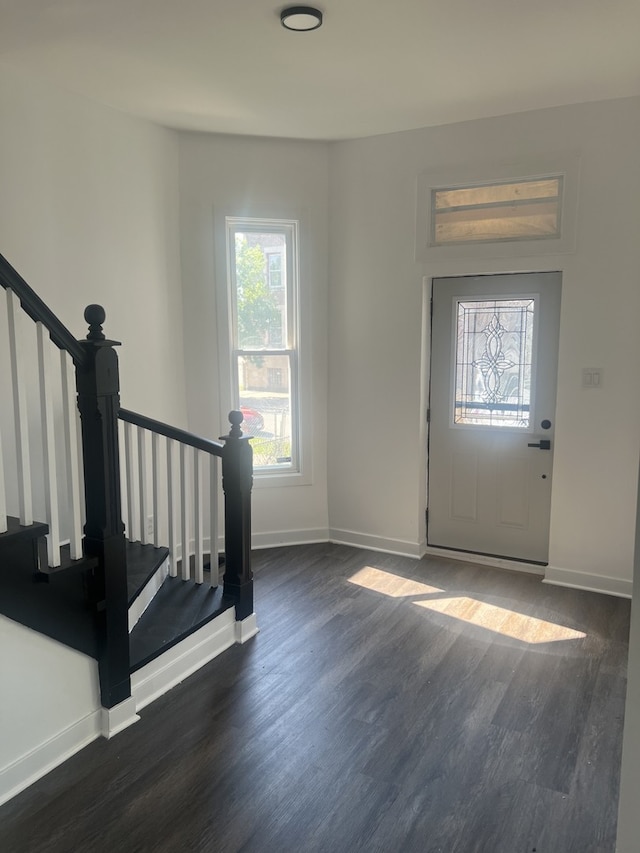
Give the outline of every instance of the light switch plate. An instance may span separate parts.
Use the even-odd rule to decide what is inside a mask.
[[[582,369],[582,387],[585,389],[596,389],[602,387],[603,379],[603,372],[602,368],[588,367]]]

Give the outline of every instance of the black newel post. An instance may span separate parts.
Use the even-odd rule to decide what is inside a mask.
[[[243,436],[240,425],[244,417],[240,411],[233,411],[228,414],[231,425],[229,435],[220,437],[225,443],[222,458],[222,480],[225,499],[225,554],[224,595],[234,600],[237,620],[242,621],[253,613],[253,577],[251,569],[251,492],[253,480],[253,452],[248,438]]]
[[[128,612],[125,541],[121,510],[118,440],[119,385],[118,358],[114,348],[119,342],[106,340],[101,328],[105,318],[104,309],[98,305],[89,305],[83,315],[89,326],[87,340],[81,341],[85,354],[84,362],[76,368],[76,376],[79,408],[81,417],[86,503],[85,552],[98,558],[98,567],[93,573],[91,594],[97,610],[99,649],[99,668],[102,706],[110,708],[131,696],[129,661]]]

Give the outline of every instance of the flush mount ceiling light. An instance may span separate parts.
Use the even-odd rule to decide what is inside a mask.
[[[289,30],[298,31],[310,31],[318,28],[322,25],[323,17],[322,12],[315,8],[307,6],[293,6],[285,9],[281,12],[280,17],[282,25]]]

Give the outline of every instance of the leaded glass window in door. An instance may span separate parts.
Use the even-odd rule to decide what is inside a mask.
[[[532,400],[532,376],[534,349],[535,297],[520,299],[501,299],[478,301],[457,301],[457,316],[455,375],[455,392],[453,422],[457,425],[500,427],[529,429]]]

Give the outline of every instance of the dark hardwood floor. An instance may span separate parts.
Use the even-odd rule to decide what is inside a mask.
[[[6,853],[173,853],[180,850],[220,853],[340,853],[350,851],[387,853],[614,853],[629,617],[629,601],[544,585],[534,576],[430,558],[418,561],[331,545],[313,545],[256,552],[256,607],[262,633],[245,645],[234,647],[142,712],[142,720],[110,741],[97,741],[0,809],[0,849]]]

